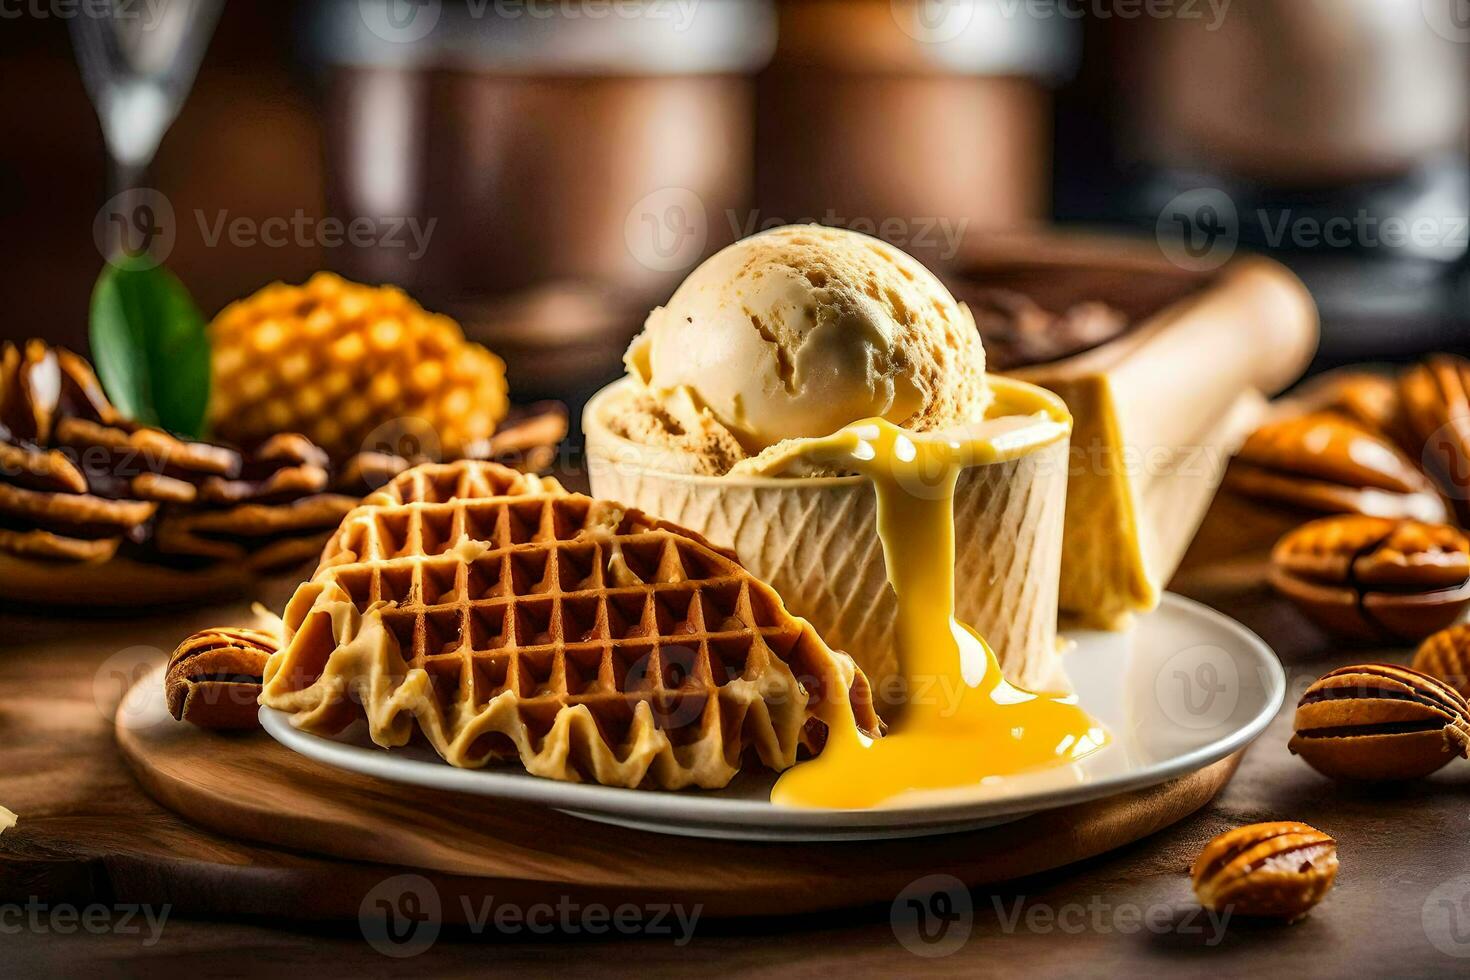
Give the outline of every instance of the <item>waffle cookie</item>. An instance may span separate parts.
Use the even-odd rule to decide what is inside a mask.
[[[211,325],[214,380],[209,414],[215,431],[228,440],[250,447],[282,431],[301,431],[338,460],[364,450],[449,457],[487,455],[485,445],[508,410],[504,364],[484,347],[466,341],[459,326],[449,318],[428,313],[398,288],[357,285],[329,273],[319,273],[303,285],[273,284],[223,310]],[[438,446],[421,446],[429,438]]]
[[[320,551],[324,541],[359,502],[358,498],[334,494],[317,494],[283,503],[243,503],[229,508],[172,511],[160,518],[152,542],[160,554],[241,563],[256,572],[277,571],[307,562]]]
[[[795,764],[799,750],[819,751],[825,734],[813,711],[823,698],[847,698],[864,729],[878,731],[867,680],[846,655],[831,651],[807,623],[788,614],[773,589],[754,578],[730,555],[683,529],[494,464],[467,462],[408,470],[349,516],[334,536],[313,579],[299,588],[284,612],[288,642],[266,667],[261,703],[288,713],[301,729],[330,736],[362,716],[375,743],[400,747],[418,734],[452,765],[471,768],[513,759],[538,776],[627,787],[722,787],[750,757],[777,771]]]

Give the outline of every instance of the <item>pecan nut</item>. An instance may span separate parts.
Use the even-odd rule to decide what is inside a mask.
[[[1411,446],[1400,408],[1399,382],[1397,376],[1359,368],[1342,368],[1318,376],[1302,384],[1287,403],[1298,407],[1302,413],[1325,412],[1340,416],[1360,426],[1387,438],[1402,449],[1412,459],[1418,453]]]
[[[1339,861],[1334,840],[1316,829],[1301,823],[1273,822],[1240,827],[1215,837],[1202,851],[1191,869],[1194,890],[1202,906],[1214,911],[1295,921],[1308,914],[1325,896],[1334,883]]]
[[[1346,514],[1310,522],[1285,535],[1273,549],[1270,581],[1277,591],[1292,600],[1310,618],[1330,633],[1354,639],[1418,641],[1453,623],[1470,602],[1470,538],[1456,528],[1445,525]]]
[[[977,286],[970,282],[962,281],[955,284],[956,294],[968,304],[986,348],[987,357],[994,370],[1009,370],[1057,361],[1104,344],[1124,334],[1130,325],[1128,317],[1121,311],[1100,302],[1081,302],[1056,314],[1044,308],[1028,295],[1013,290]]]
[[[183,641],[171,657],[165,678],[167,703],[172,716],[203,728],[223,730],[252,728],[258,725],[258,701],[266,661],[279,649],[279,639],[271,633],[245,628],[211,628],[195,634]]]
[[[1435,478],[1453,503],[1462,524],[1470,524],[1470,361],[1453,355],[1437,355],[1407,370],[1400,378],[1399,390],[1405,426],[1425,467]]]
[[[1236,494],[1308,512],[1324,514],[1357,514],[1438,522],[1446,520],[1447,508],[1432,482],[1392,441],[1335,412],[1314,412],[1266,424],[1248,437],[1226,474],[1225,485]]]
[[[1396,781],[1423,778],[1470,751],[1470,708],[1463,697],[1441,681],[1411,669],[1382,664],[1345,667],[1328,673],[1309,687],[1298,704],[1289,750],[1328,777],[1359,781]]]
[[[1456,624],[1429,637],[1419,648],[1412,663],[1413,669],[1442,681],[1464,697],[1470,698],[1470,624]]]

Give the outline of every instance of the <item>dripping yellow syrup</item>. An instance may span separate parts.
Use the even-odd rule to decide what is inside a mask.
[[[879,531],[889,582],[897,598],[896,651],[904,689],[912,694],[884,737],[873,739],[858,730],[846,701],[826,700],[819,710],[830,731],[822,754],[782,774],[772,792],[772,802],[788,806],[853,809],[922,802],[925,796],[952,798],[955,792],[990,784],[999,778],[1076,763],[1108,743],[1106,731],[1072,697],[1025,691],[1005,681],[995,654],[980,635],[956,619],[954,494],[960,472],[969,467],[1007,461],[1069,436],[1072,421],[1062,404],[1040,393],[1015,392],[1022,414],[988,421],[968,430],[935,434],[913,434],[881,419],[858,422],[829,437],[796,443],[776,467],[798,459],[861,474],[873,483],[877,501]]]

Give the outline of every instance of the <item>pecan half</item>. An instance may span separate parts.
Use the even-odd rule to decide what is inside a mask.
[[[1431,636],[1419,647],[1412,664],[1413,669],[1439,680],[1453,688],[1462,696],[1470,698],[1470,624],[1456,624]]]
[[[261,680],[267,660],[279,647],[279,639],[270,633],[246,628],[212,628],[195,634],[183,641],[171,657],[165,680],[168,708],[175,718],[209,729],[243,729],[256,727]]]
[[[1381,663],[1340,668],[1325,675],[1307,689],[1298,705],[1290,751],[1323,774],[1333,778],[1360,781],[1395,781],[1423,778],[1470,751],[1470,710],[1464,698],[1442,681],[1411,669]]]
[[[1453,504],[1462,524],[1470,524],[1470,360],[1450,355],[1437,355],[1408,370],[1400,377],[1399,390],[1404,420],[1423,465],[1433,475]]]
[[[1325,896],[1334,883],[1339,863],[1334,839],[1304,823],[1274,822],[1240,827],[1215,837],[1202,851],[1191,870],[1194,889],[1201,904],[1208,909],[1253,917],[1265,917],[1295,921],[1307,915]]]
[[[1248,437],[1226,475],[1225,485],[1237,494],[1309,512],[1328,514],[1356,514],[1437,522],[1447,519],[1447,510],[1433,483],[1399,448],[1379,434],[1335,412],[1315,412],[1266,424]]]
[[[1451,624],[1470,603],[1470,538],[1457,529],[1446,525],[1354,515],[1346,515],[1309,522],[1284,536],[1273,549],[1270,581],[1277,591],[1292,600],[1305,614],[1328,632],[1353,639],[1418,641]]]

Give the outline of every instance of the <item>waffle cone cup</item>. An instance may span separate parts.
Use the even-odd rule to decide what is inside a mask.
[[[809,621],[832,648],[849,653],[868,676],[882,709],[902,699],[884,695],[899,681],[894,638],[896,599],[888,584],[878,529],[873,487],[861,477],[811,478],[711,477],[675,473],[660,465],[659,452],[616,435],[605,422],[633,392],[629,381],[620,381],[604,389],[589,403],[584,417],[590,478],[595,497],[619,501],[691,529],[738,554],[743,564],[777,591],[791,611]],[[1057,611],[1069,444],[1062,440],[1011,461],[973,467],[961,475],[956,494],[956,600],[959,619],[977,629],[993,646],[1010,681],[1034,689],[1050,686],[1059,678]],[[1005,378],[991,378],[1000,407],[1024,398],[1056,401],[1055,397],[1030,385]]]

